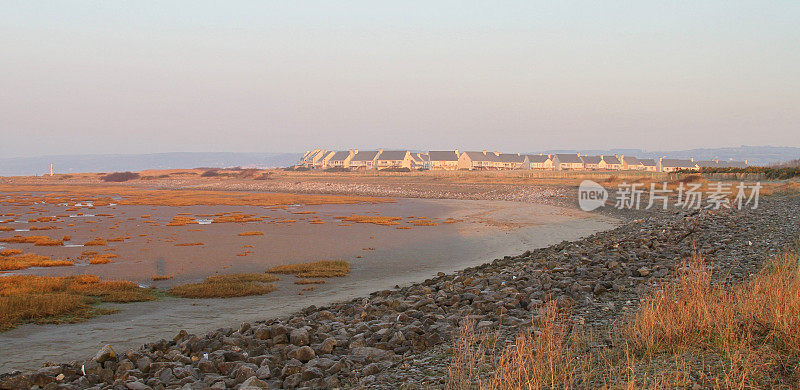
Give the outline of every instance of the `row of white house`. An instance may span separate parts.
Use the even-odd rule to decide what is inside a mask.
[[[579,153],[569,154],[543,154],[533,155],[479,151],[463,151],[456,150],[446,151],[412,152],[407,150],[364,150],[354,149],[342,151],[332,151],[321,149],[315,149],[306,152],[298,165],[313,169],[344,168],[354,170],[375,170],[405,168],[411,169],[454,170],[553,170],[561,171],[570,170],[630,170],[660,172],[672,172],[678,170],[698,170],[703,167],[746,167],[748,162],[710,160],[706,161],[694,161],[694,159],[641,159],[633,156],[615,155],[583,155]]]

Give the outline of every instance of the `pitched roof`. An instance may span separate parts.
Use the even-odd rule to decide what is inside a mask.
[[[601,156],[583,156],[583,159],[584,163],[589,164],[598,164],[601,162],[602,158]]]
[[[730,168],[745,168],[748,166],[747,162],[743,161],[721,161],[718,163],[719,167]]]
[[[716,167],[720,166],[718,162],[713,160],[705,160],[703,161],[698,161],[696,162],[698,166],[703,167]]]
[[[403,150],[401,151],[384,151],[379,155],[378,160],[404,160],[407,152],[409,151]]]
[[[328,150],[319,149],[315,149],[313,150],[307,151],[304,155],[302,159],[304,161],[312,161],[323,156],[327,154]]]
[[[657,165],[654,159],[639,159],[639,161],[643,166],[652,167],[658,166]]]
[[[350,151],[338,151],[333,154],[329,160],[330,161],[343,161],[349,157],[350,155]]]
[[[470,151],[465,151],[462,155],[466,154],[470,160],[475,161],[484,161],[488,162],[495,161],[499,161],[497,157],[494,153],[488,152],[484,154],[484,152]]]
[[[416,162],[423,162],[430,161],[428,154],[424,153],[411,153],[411,158]]]
[[[522,163],[525,161],[525,157],[526,156],[513,153],[501,153],[497,158],[498,162],[511,163]]]
[[[690,160],[682,159],[662,159],[661,162],[662,167],[666,167],[683,168],[695,167],[696,163]]]
[[[527,155],[528,159],[530,163],[543,163],[547,161],[551,157],[548,155]]]
[[[558,158],[559,162],[562,163],[583,163],[582,157],[577,154],[556,154],[555,157]]]
[[[352,161],[372,161],[376,157],[379,152],[380,151],[359,151],[359,152],[355,154],[351,160]]]
[[[626,164],[631,165],[643,165],[641,160],[639,158],[632,156],[624,156],[623,158]]]
[[[430,161],[458,161],[458,154],[454,151],[429,151],[429,157]]]
[[[606,164],[621,164],[621,162],[617,156],[612,155],[610,156],[603,156],[603,160],[604,160]]]

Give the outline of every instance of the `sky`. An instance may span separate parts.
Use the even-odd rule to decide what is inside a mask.
[[[318,147],[330,149],[349,148],[499,150],[509,152],[535,152],[554,148],[579,149],[629,148],[668,150],[746,145],[800,146],[800,1],[353,1],[143,1],[30,1],[0,0],[0,158],[59,154],[142,153],[188,151],[296,152]]]

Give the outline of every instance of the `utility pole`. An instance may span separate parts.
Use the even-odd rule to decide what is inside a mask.
[[[53,176],[54,175],[53,164],[54,163],[50,163],[50,176]]]

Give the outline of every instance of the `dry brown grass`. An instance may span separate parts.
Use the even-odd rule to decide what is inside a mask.
[[[205,244],[201,242],[192,242],[190,243],[182,243],[174,244],[174,246],[184,247],[189,246],[201,246]]]
[[[264,234],[263,232],[259,231],[248,231],[244,232],[238,233],[238,236],[263,236]]]
[[[166,226],[185,226],[188,224],[198,224],[198,223],[194,217],[180,215],[176,215],[178,216],[173,217],[172,221],[166,224]]]
[[[636,350],[649,357],[661,354],[679,354],[700,350],[713,351],[726,361],[727,366],[717,379],[725,387],[756,387],[777,379],[790,380],[796,385],[800,385],[800,377],[790,374],[800,358],[800,251],[796,250],[775,258],[768,262],[763,270],[748,282],[729,287],[712,284],[712,272],[699,257],[685,263],[676,279],[669,283],[643,303],[627,331]]]
[[[102,254],[100,255],[96,255],[91,258],[89,262],[89,264],[105,264],[110,263],[112,258],[120,257],[118,255],[114,254]]]
[[[185,190],[156,190],[116,185],[24,184],[0,184],[0,192],[8,192],[16,195],[7,199],[0,199],[0,204],[5,203],[15,205],[35,205],[42,202],[49,204],[58,204],[91,201],[96,206],[107,206],[111,203],[122,205],[179,206],[203,205],[214,206],[220,205],[239,206],[260,206],[264,207],[300,204],[311,205],[334,204],[375,203],[393,202],[393,199],[358,196],[290,194],[285,193]],[[46,195],[34,195],[25,192],[46,192]],[[121,196],[122,200],[114,200],[111,196]]]
[[[403,218],[399,217],[389,217],[379,216],[357,215],[350,215],[352,216],[340,217],[336,217],[336,219],[339,219],[345,222],[366,223],[370,223],[378,225],[391,226],[398,225],[400,220]]]
[[[6,249],[1,251],[0,252],[0,256],[11,256],[21,254],[23,251],[20,249]]]
[[[576,359],[575,347],[582,341],[573,338],[572,328],[568,321],[565,312],[558,309],[555,302],[551,301],[540,308],[537,315],[533,317],[531,328],[519,334],[511,345],[505,346],[497,343],[497,331],[476,332],[471,321],[465,324],[454,347],[455,354],[449,369],[447,387],[451,389],[538,389],[569,388],[578,381],[582,371],[587,368],[587,360]]]
[[[239,274],[217,275],[206,278],[203,282],[176,286],[171,288],[169,292],[174,295],[186,298],[220,298],[235,297],[266,294],[275,290],[275,286],[270,283],[279,279],[275,276],[267,274],[261,274],[252,273],[248,274]]]
[[[570,325],[564,313],[557,311],[553,302],[546,304],[534,320],[531,328],[520,333],[511,345],[498,347],[476,332],[467,324],[456,344],[449,374],[448,389],[478,388],[489,389],[599,388],[684,388],[698,382],[704,388],[746,389],[753,388],[799,388],[800,378],[797,369],[800,358],[800,250],[796,249],[769,261],[763,269],[750,280],[734,285],[712,283],[712,272],[701,259],[696,257],[685,262],[674,279],[663,284],[645,299],[638,310],[620,325],[607,329],[582,329]],[[603,348],[592,348],[594,334],[608,334],[611,344]]]
[[[220,215],[213,219],[212,223],[238,223],[259,222],[263,221],[263,218],[258,217],[254,214],[234,213],[226,215]]]
[[[27,236],[15,235],[12,237],[0,239],[0,242],[15,243],[23,243],[34,244],[41,243],[45,246],[53,243],[59,242],[47,236]]]
[[[334,260],[330,261],[325,260],[320,261],[296,264],[281,265],[272,267],[266,271],[267,273],[284,274],[292,274],[300,278],[318,278],[341,277],[347,276],[350,272],[350,266],[348,262],[341,260]]]
[[[794,181],[785,181],[787,182],[771,183],[762,183],[763,186],[760,191],[761,194],[770,196],[773,195],[786,195],[800,193],[800,182]]]
[[[101,238],[96,238],[91,240],[84,243],[84,246],[103,246],[107,245],[107,241]]]
[[[25,269],[32,267],[46,267],[69,266],[75,265],[72,261],[64,260],[53,260],[48,256],[33,254],[24,254],[20,252],[12,255],[0,255],[0,270],[4,271]],[[17,250],[9,250],[13,253]]]
[[[14,231],[15,229],[15,228],[8,226],[0,226],[0,232]]]
[[[60,229],[60,227],[50,225],[52,226],[30,226],[29,229],[30,231],[34,231],[51,230]]]
[[[141,289],[135,283],[124,281],[103,281],[95,275],[84,275],[61,277],[51,277],[28,275],[16,275],[0,278],[0,330],[6,330],[27,322],[44,323],[55,323],[74,322],[109,312],[107,309],[99,309],[93,305],[102,302],[130,302],[155,299],[151,290]]]
[[[413,220],[415,221],[411,221],[414,226],[436,226],[440,224],[437,222],[432,221],[428,220]]]
[[[153,275],[151,279],[154,281],[156,281],[169,280],[174,278],[174,275],[170,275],[172,274],[168,275]]]

